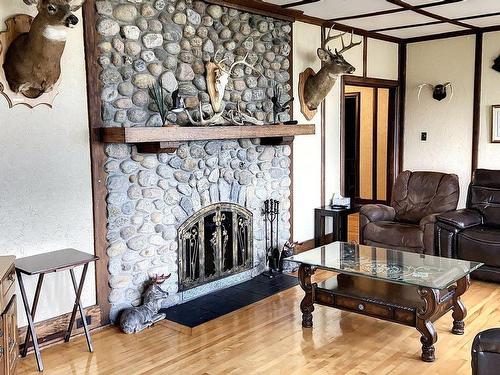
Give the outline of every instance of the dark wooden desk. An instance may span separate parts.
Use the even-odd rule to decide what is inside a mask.
[[[347,221],[348,215],[357,212],[357,208],[333,208],[329,206],[323,206],[315,209],[315,222],[314,226],[315,236],[315,248],[325,244],[324,238],[325,234],[325,217],[333,217],[333,241],[340,241],[347,242],[347,232],[348,226]]]
[[[83,308],[81,304],[80,299],[89,263],[93,262],[99,259],[97,256],[79,251],[74,249],[64,249],[56,251],[17,259],[15,263],[21,294],[28,322],[28,328],[21,356],[25,357],[28,349],[30,336],[31,335],[39,372],[44,370],[34,324],[34,320],[43,280],[45,274],[55,272],[69,270],[76,296],[69,325],[65,337],[65,342],[69,341],[78,309],[80,313],[82,320],[89,351],[93,353],[93,348]],[[30,275],[38,275],[38,280],[33,302],[31,309],[30,308],[21,274]],[[83,265],[83,270],[79,285],[77,283],[73,268]]]

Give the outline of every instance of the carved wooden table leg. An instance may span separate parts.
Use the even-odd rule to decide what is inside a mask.
[[[467,315],[467,311],[463,303],[459,297],[466,292],[470,285],[470,281],[469,274],[461,279],[460,278],[457,282],[453,299],[453,311],[452,316],[454,320],[453,323],[452,333],[458,335],[464,335],[464,319]]]
[[[421,334],[422,352],[421,359],[426,362],[433,362],[435,359],[435,353],[434,344],[437,340],[437,333],[432,323],[431,319],[438,309],[439,298],[438,291],[427,287],[418,287],[418,293],[425,303],[424,307],[417,310],[417,317],[416,328]]]
[[[314,290],[315,284],[311,284],[311,277],[315,271],[310,265],[301,264],[299,268],[298,275],[300,284],[302,288],[305,292],[305,296],[302,300],[300,305],[302,313],[302,326],[306,328],[311,328],[313,324],[311,319],[313,318],[312,313],[314,311],[314,307],[313,303],[314,299]]]

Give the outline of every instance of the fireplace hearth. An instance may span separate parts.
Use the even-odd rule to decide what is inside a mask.
[[[179,292],[225,277],[247,270],[251,269],[253,264],[253,228],[252,213],[244,207],[231,203],[217,203],[206,207],[198,211],[185,221],[179,228],[178,234],[179,238]]]

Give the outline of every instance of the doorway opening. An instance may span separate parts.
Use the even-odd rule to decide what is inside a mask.
[[[390,201],[392,187],[398,167],[397,162],[397,98],[398,82],[394,81],[379,80],[345,76],[343,80],[342,102],[341,107],[343,113],[342,142],[342,159],[341,163],[343,196],[350,197],[353,205],[360,205],[370,203],[386,203]]]

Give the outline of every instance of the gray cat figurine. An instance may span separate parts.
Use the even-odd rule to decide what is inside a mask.
[[[168,276],[161,275],[153,278],[150,285],[143,294],[143,303],[141,306],[124,309],[120,316],[120,326],[123,332],[127,333],[127,334],[139,332],[159,321],[165,318],[165,314],[159,314],[158,311],[162,306],[162,302],[168,297],[168,292],[161,289],[160,285],[170,277],[170,273]]]

